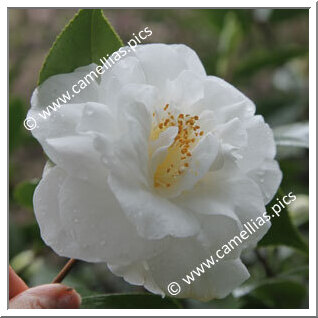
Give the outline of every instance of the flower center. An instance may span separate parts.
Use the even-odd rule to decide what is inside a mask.
[[[178,113],[175,111],[169,111],[169,104],[166,104],[163,109],[160,116],[153,112],[153,122],[150,140],[154,141],[154,140],[158,139],[160,134],[170,127],[174,126],[178,127],[178,132],[173,142],[168,149],[166,156],[162,162],[158,165],[154,175],[154,188],[168,188],[174,185],[186,171],[187,169],[191,169],[190,162],[192,154],[192,150],[204,133],[198,124],[199,116],[192,116],[189,114]]]

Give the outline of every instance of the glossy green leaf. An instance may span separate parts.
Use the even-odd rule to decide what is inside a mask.
[[[305,286],[301,283],[297,281],[278,278],[259,283],[251,286],[242,288],[241,292],[235,293],[241,297],[241,301],[244,303],[243,308],[257,308],[280,309],[284,309],[299,308],[301,307],[307,292]]]
[[[39,181],[37,179],[33,179],[33,180],[21,182],[15,188],[13,194],[14,199],[17,203],[23,207],[25,207],[31,209],[33,208],[33,194],[36,187]]]
[[[87,65],[91,63],[101,64],[99,60],[103,57],[106,57],[119,49],[123,44],[120,38],[115,32],[105,17],[100,9],[82,9],[74,17],[57,38],[50,51],[45,61],[39,76],[39,84],[43,83],[47,78],[53,75],[72,72],[78,67]]]
[[[261,240],[258,244],[258,246],[268,246],[283,245],[291,247],[306,253],[308,253],[308,247],[301,236],[298,230],[292,222],[287,208],[281,210],[278,217],[273,211],[272,208],[276,203],[278,205],[276,198],[282,198],[286,195],[281,191],[279,191],[277,196],[268,204],[267,209],[267,214],[271,216],[271,220],[272,226],[266,234]]]
[[[109,295],[100,295],[85,297],[83,297],[82,301],[81,308],[108,309],[158,309],[156,308],[165,309],[180,309],[181,307],[177,300],[167,297],[163,298],[159,296],[155,295],[147,294],[113,294]]]

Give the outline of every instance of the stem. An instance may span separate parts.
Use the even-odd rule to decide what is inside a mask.
[[[54,279],[52,282],[53,284],[56,283],[61,283],[62,281],[66,276],[72,268],[74,265],[78,260],[74,259],[70,259],[65,265],[62,269]]]
[[[267,277],[271,277],[275,276],[274,272],[273,272],[268,263],[266,258],[261,254],[259,250],[255,249],[255,252],[257,257],[263,266]]]

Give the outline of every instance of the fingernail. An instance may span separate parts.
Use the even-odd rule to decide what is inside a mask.
[[[64,293],[61,294],[57,301],[57,308],[62,309],[75,309],[79,308],[80,302],[81,304],[81,299],[80,295],[73,290],[73,288],[67,288]]]

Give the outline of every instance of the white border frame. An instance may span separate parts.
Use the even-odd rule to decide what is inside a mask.
[[[309,181],[310,220],[309,227],[310,254],[309,259],[310,276],[309,287],[309,309],[270,309],[266,310],[258,309],[180,309],[177,310],[169,309],[97,309],[61,310],[52,309],[38,310],[30,310],[7,309],[7,284],[3,283],[7,281],[7,262],[3,260],[0,265],[2,281],[0,292],[0,316],[58,316],[62,315],[73,316],[103,316],[107,315],[120,316],[124,315],[133,316],[207,316],[211,315],[216,316],[274,316],[316,316],[316,1],[275,0],[259,1],[251,1],[243,0],[239,2],[228,0],[213,2],[205,0],[195,0],[196,7],[191,3],[184,4],[192,8],[202,7],[224,8],[228,7],[241,8],[271,7],[278,8],[289,8],[293,7],[304,8],[309,8],[309,87],[309,127],[310,137],[309,168],[310,172]],[[0,14],[1,31],[1,39],[7,39],[7,8],[24,7],[26,3],[31,7],[39,7],[46,8],[52,7],[70,8],[87,7],[87,2],[82,0],[64,0],[46,1],[30,0],[26,2],[21,0],[5,1],[5,7],[2,3]],[[1,202],[6,202],[0,217],[2,221],[0,234],[1,240],[1,255],[7,255],[8,242],[6,245],[8,236],[7,217],[5,212],[8,208],[7,196],[8,192],[8,185],[5,192],[4,180],[7,180],[8,159],[3,154],[0,158],[1,162]],[[0,87],[3,104],[0,108],[0,118],[8,118],[7,108],[3,105],[8,104],[8,68],[7,51],[3,49],[0,51],[2,64],[2,83]],[[174,0],[165,0],[149,2],[145,1],[134,0],[134,8],[141,7],[145,8],[158,7],[177,8],[181,1]],[[99,0],[92,0],[88,3],[97,8],[114,7],[131,8],[131,2],[119,0],[112,3]],[[3,120],[0,130],[1,149],[7,149],[7,121]],[[7,102],[3,99],[7,95]]]

